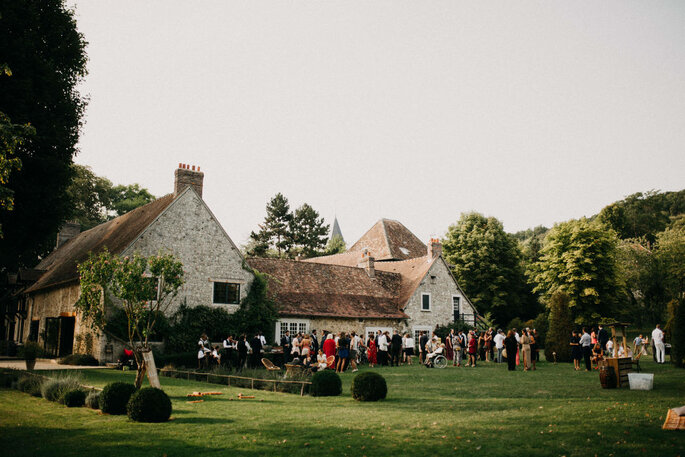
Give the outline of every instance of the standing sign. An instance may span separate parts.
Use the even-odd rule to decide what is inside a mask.
[[[157,371],[152,351],[143,352],[143,360],[144,360],[148,378],[151,386],[157,388],[161,389],[161,385],[159,380]]]

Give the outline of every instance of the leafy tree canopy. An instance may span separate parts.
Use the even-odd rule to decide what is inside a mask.
[[[74,177],[67,190],[67,195],[73,204],[69,218],[80,223],[84,231],[153,201],[155,197],[145,188],[141,188],[138,184],[113,186],[110,180],[96,175],[89,166],[74,164],[72,168]]]
[[[29,125],[21,125],[13,124],[8,116],[0,111],[0,210],[4,210],[9,211],[13,209],[14,201],[13,195],[14,193],[10,188],[6,187],[10,174],[21,169],[21,161],[16,155],[17,148],[23,144],[27,138],[35,134],[35,129]],[[0,237],[2,237],[2,227],[0,224]],[[10,72],[6,68],[5,72]]]
[[[536,285],[534,290],[541,293],[548,299],[557,291],[561,291],[569,295],[569,304],[573,318],[579,323],[596,321],[603,317],[610,317],[615,310],[621,290],[616,255],[618,240],[614,231],[601,224],[584,219],[574,220],[555,225],[546,238],[546,242],[541,252],[541,257],[535,267],[533,278]]]
[[[488,218],[478,213],[462,214],[457,224],[450,226],[443,244],[445,259],[454,266],[454,273],[463,289],[480,313],[491,312],[495,322],[502,325],[515,317],[532,318],[538,313],[537,303],[527,284],[522,265],[522,255],[516,239],[504,232],[501,222],[492,217]]]
[[[74,157],[86,101],[75,89],[86,73],[86,42],[77,29],[73,11],[67,9],[63,0],[17,0],[0,2],[0,47],[2,54],[3,71],[10,67],[12,76],[3,79],[0,89],[0,110],[18,125],[32,125],[37,133],[30,140],[17,147],[16,154],[22,165],[21,171],[14,170],[9,176],[6,187],[14,191],[14,211],[0,211],[0,224],[3,228],[4,238],[0,240],[0,270],[14,270],[21,265],[35,266],[39,256],[54,246],[54,234],[69,214],[70,202],[63,197],[71,177],[71,164]]]

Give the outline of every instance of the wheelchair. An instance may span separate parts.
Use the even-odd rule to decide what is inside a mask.
[[[441,369],[446,367],[448,363],[448,362],[445,356],[441,355],[436,355],[428,364],[424,364],[429,368],[432,367]]]

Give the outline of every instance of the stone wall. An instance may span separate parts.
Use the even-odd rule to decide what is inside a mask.
[[[252,273],[243,269],[243,258],[221,226],[195,192],[187,191],[177,198],[143,233],[122,255],[129,255],[136,252],[146,256],[170,252],[179,258],[184,265],[185,283],[167,313],[172,313],[184,302],[191,307],[203,305],[220,307],[234,313],[240,305],[213,304],[213,281],[234,282],[240,284],[240,299],[246,296],[253,279]]]
[[[460,296],[461,313],[474,314],[468,300],[460,290],[446,265],[442,259],[438,258],[433,264],[409,301],[404,311],[410,318],[408,326],[412,328],[421,327],[433,329],[437,325],[446,325],[454,320],[453,303],[453,296]],[[425,292],[431,295],[431,311],[422,311],[422,296]]]

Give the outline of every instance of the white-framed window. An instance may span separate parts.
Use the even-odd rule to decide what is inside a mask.
[[[427,336],[430,338],[432,328],[429,326],[414,326],[413,328],[412,326],[412,331],[414,338],[416,346],[418,347],[420,343],[420,338],[422,330],[423,331],[425,331]]]
[[[290,336],[292,337],[298,333],[309,334],[310,321],[307,319],[299,319],[293,318],[291,319],[281,319],[276,322],[276,344],[280,345],[280,341],[281,337],[285,335],[286,331],[290,331]]]
[[[390,327],[365,327],[365,334],[366,336],[364,340],[368,339],[370,336],[374,336],[374,338],[376,334],[379,329],[382,332],[388,331],[391,336],[394,330]]]
[[[421,311],[431,311],[431,294],[429,293],[422,293],[421,296]]]

